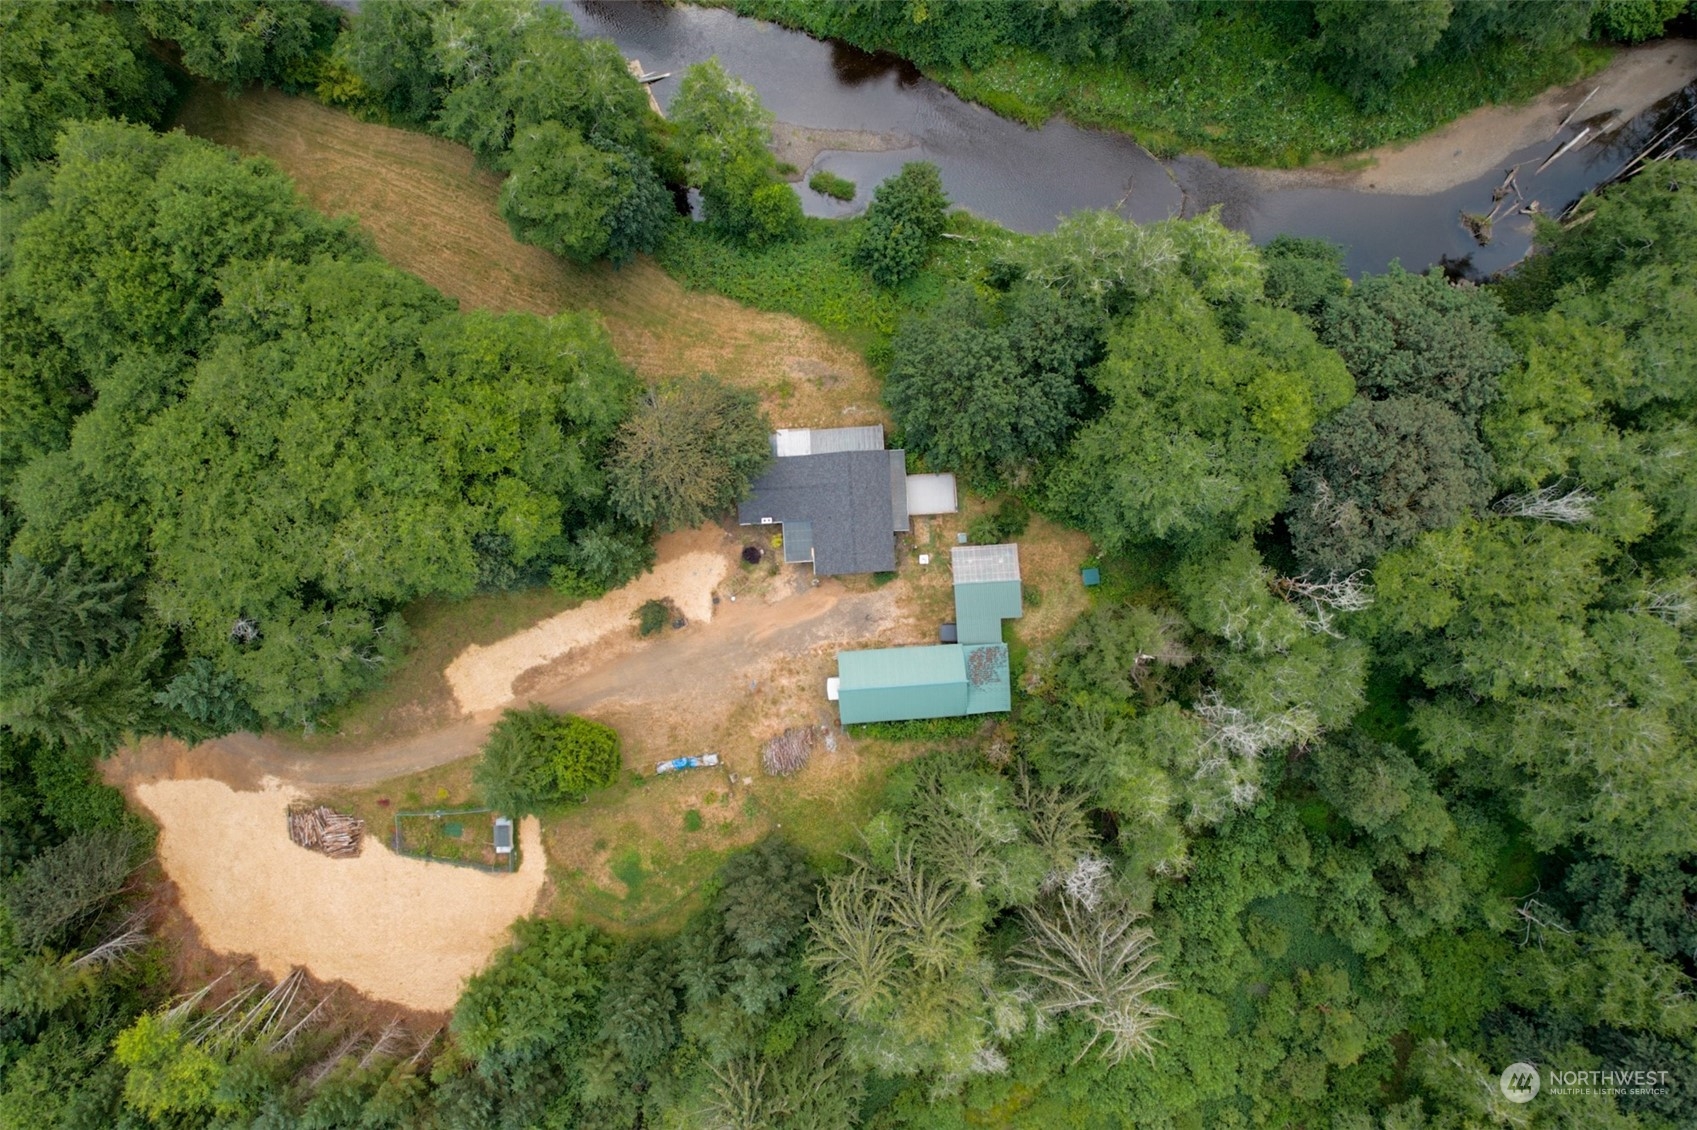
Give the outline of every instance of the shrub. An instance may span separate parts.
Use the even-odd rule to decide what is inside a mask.
[[[683,819],[683,829],[687,832],[696,832],[701,830],[703,826],[703,819],[699,810],[691,809],[685,812]]]
[[[947,740],[974,737],[983,724],[983,719],[973,716],[964,716],[850,724],[844,728],[851,737],[893,741]]]
[[[1009,496],[1002,501],[993,512],[984,514],[973,520],[968,527],[969,540],[975,544],[997,544],[1014,540],[1024,533],[1029,524],[1030,512],[1026,504],[1017,497]]]
[[[853,257],[854,264],[867,269],[878,286],[893,287],[913,276],[923,267],[933,244],[943,231],[948,203],[936,165],[924,162],[908,163],[897,176],[878,186],[866,216],[866,224]]]
[[[645,637],[655,634],[663,630],[671,614],[671,609],[667,602],[660,600],[648,600],[637,610],[639,634]]]
[[[810,177],[808,184],[813,191],[843,201],[850,201],[855,197],[857,189],[854,182],[825,170],[819,170]]]
[[[507,710],[492,732],[473,778],[486,802],[493,808],[515,815],[533,812],[549,803],[584,799],[589,792],[616,782],[621,763],[619,736],[610,727],[573,715],[558,715],[538,704],[525,710]]]
[[[741,554],[742,560],[746,563],[751,565],[759,563],[763,557],[763,552],[758,546],[752,545],[748,545],[743,548]]]

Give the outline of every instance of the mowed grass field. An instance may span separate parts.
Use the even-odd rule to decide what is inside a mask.
[[[500,175],[476,166],[469,149],[440,139],[366,122],[306,99],[257,88],[232,99],[215,87],[201,86],[184,103],[177,124],[187,132],[276,162],[313,206],[329,214],[355,216],[387,261],[420,277],[467,308],[550,314],[565,310],[598,310],[621,357],[645,380],[709,372],[730,383],[757,390],[774,425],[790,427],[872,423],[884,419],[875,379],[858,351],[845,341],[793,316],[761,312],[715,295],[687,291],[646,256],[618,269],[605,263],[583,268],[513,239],[497,210]]]

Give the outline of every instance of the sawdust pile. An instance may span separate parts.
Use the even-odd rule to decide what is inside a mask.
[[[444,674],[462,712],[475,713],[504,706],[513,699],[513,682],[525,672],[548,663],[573,650],[592,644],[613,633],[630,630],[632,613],[647,600],[669,598],[678,610],[691,621],[707,621],[712,616],[712,596],[730,567],[724,553],[697,551],[661,563],[651,572],[600,598],[548,619],[493,644],[468,646],[447,668]]]
[[[397,856],[375,835],[358,857],[335,859],[302,849],[288,839],[287,807],[299,794],[285,787],[240,793],[215,780],[160,781],[135,787],[135,795],[160,823],[159,854],[164,870],[179,888],[181,906],[196,924],[207,947],[220,952],[252,954],[267,973],[280,978],[298,964],[322,980],[342,980],[372,996],[422,1010],[451,1010],[463,984],[505,940],[510,923],[530,912],[544,883],[545,859],[539,823],[528,817],[520,826],[521,868],[513,874],[496,874]]]

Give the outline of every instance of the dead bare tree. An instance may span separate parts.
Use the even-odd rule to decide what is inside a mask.
[[[1491,510],[1500,516],[1529,518],[1566,524],[1575,524],[1589,520],[1593,515],[1596,497],[1580,486],[1564,492],[1560,484],[1553,484],[1537,491],[1505,496],[1492,504]]]
[[[1209,689],[1194,706],[1194,711],[1209,726],[1204,742],[1221,750],[1248,759],[1258,758],[1265,750],[1307,743],[1320,735],[1319,719],[1310,707],[1296,706],[1264,718],[1257,718],[1248,711],[1226,704],[1217,690]]]
[[[143,947],[150,938],[144,926],[146,912],[142,911],[132,915],[123,922],[112,936],[70,963],[70,967],[74,969],[112,964]]]
[[[1553,909],[1536,898],[1537,889],[1519,902],[1514,915],[1523,923],[1523,936],[1520,944],[1523,948],[1531,942],[1535,933],[1537,945],[1542,948],[1546,932],[1553,931],[1565,935],[1573,932]]]
[[[1106,1038],[1102,1057],[1115,1065],[1133,1054],[1152,1056],[1157,1025],[1172,1016],[1152,1001],[1152,995],[1174,986],[1151,970],[1158,958],[1155,936],[1149,929],[1137,925],[1143,916],[1118,899],[1102,899],[1091,907],[1063,893],[1023,912],[1029,936],[1009,959],[1008,966],[1032,978],[1037,984],[1036,1006],[1042,1014],[1078,1013],[1096,1029],[1078,1059]]]
[[[1333,626],[1335,614],[1362,611],[1372,606],[1374,599],[1368,571],[1358,570],[1347,575],[1329,574],[1325,580],[1316,580],[1306,573],[1293,577],[1275,578],[1270,585],[1274,592],[1288,602],[1303,605],[1303,625],[1311,632],[1342,638],[1342,633]]]
[[[1677,582],[1671,588],[1660,590],[1646,589],[1633,607],[1634,611],[1646,613],[1674,626],[1683,625],[1697,610],[1697,595],[1693,595],[1696,587],[1688,580]]]

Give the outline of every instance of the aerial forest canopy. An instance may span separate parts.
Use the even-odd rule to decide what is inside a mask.
[[[583,539],[615,523],[604,501],[603,455],[636,390],[595,319],[580,315],[462,314],[429,287],[377,260],[354,230],[301,207],[288,181],[264,162],[239,159],[206,143],[108,123],[67,128],[53,164],[13,182],[1,299],[6,313],[4,474],[12,554],[66,583],[89,572],[134,587],[150,647],[122,652],[114,681],[145,681],[178,666],[187,680],[209,662],[220,687],[269,722],[303,724],[374,681],[401,645],[395,610],[422,595],[460,596],[571,565]],[[8,692],[14,722],[50,737],[112,737],[98,728],[99,703],[71,735],[65,697],[85,693],[46,670]],[[204,694],[183,697],[175,711],[203,723],[220,708]]]
[[[1144,225],[1084,212],[1035,237],[949,214],[934,168],[910,164],[850,223],[798,219],[753,90],[715,62],[691,70],[689,104],[660,124],[609,44],[581,41],[557,10],[489,1],[364,3],[355,15],[271,0],[0,6],[0,158],[0,781],[0,1126],[509,1128],[1312,1127],[1330,1130],[1687,1130],[1697,1088],[1697,292],[1697,161],[1659,161],[1540,229],[1537,254],[1484,285],[1393,268],[1351,281],[1334,246],[1288,237],[1258,248],[1211,216]],[[226,88],[264,81],[461,142],[506,177],[497,206],[517,234],[568,258],[622,260],[652,246],[691,283],[858,331],[911,458],[989,497],[972,529],[1068,524],[1090,535],[1101,583],[1051,638],[1011,627],[1014,711],[977,729],[920,724],[864,736],[891,764],[847,854],[808,854],[780,832],[727,853],[675,921],[622,935],[545,915],[521,921],[432,1042],[411,1059],[355,1023],[286,1037],[184,987],[171,947],[141,925],[153,832],[95,767],[131,735],[307,726],[385,677],[412,601],[544,584],[585,599],[626,581],[651,561],[651,536],[722,514],[770,457],[756,394],[726,377],[637,382],[594,315],[468,312],[378,257],[355,226],[309,210],[274,165],[159,132],[177,65]],[[1416,2],[1396,27],[1366,5],[848,4],[781,9],[946,65],[994,65],[1004,47],[1146,67],[1236,20],[1314,40],[1305,64],[1357,68],[1392,97],[1454,50],[1657,32],[1676,7],[1659,1],[1528,5]],[[618,731],[536,707],[505,715],[473,773],[487,800],[567,822],[624,786]],[[1655,1072],[1656,1087],[1511,1102],[1498,1077],[1517,1060],[1565,1072]],[[661,182],[702,189],[705,223],[685,227]]]

